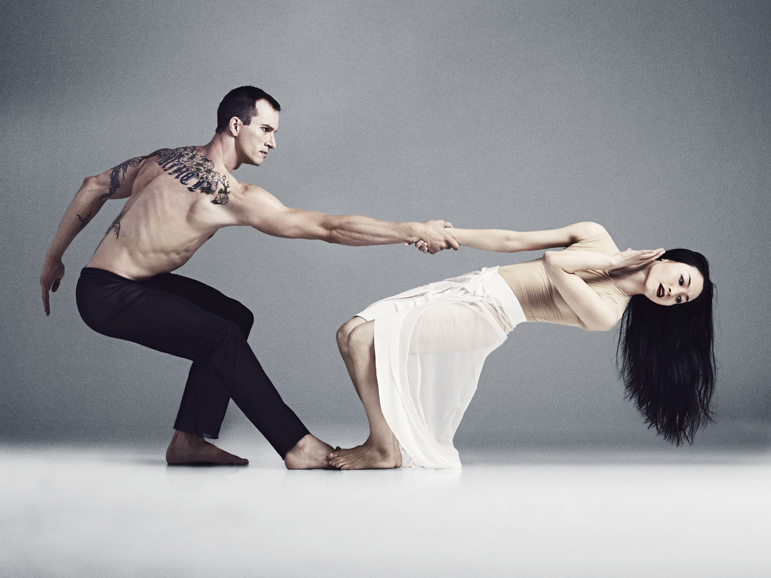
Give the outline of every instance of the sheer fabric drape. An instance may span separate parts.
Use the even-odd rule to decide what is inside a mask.
[[[402,446],[405,465],[442,469],[456,469],[461,467],[459,456],[453,444],[453,437],[475,391],[486,357],[505,340],[508,332],[525,318],[518,301],[495,267],[413,289],[373,304],[358,316],[374,321],[375,356],[380,400],[384,416]]]

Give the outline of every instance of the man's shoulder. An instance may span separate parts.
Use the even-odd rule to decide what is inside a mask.
[[[159,160],[172,154],[181,149],[161,148],[148,154],[137,157],[126,162],[134,164],[151,159],[155,159]]]
[[[244,188],[244,193],[251,195],[266,195],[271,194],[263,188],[257,185],[246,183],[240,183]]]
[[[233,202],[231,208],[237,212],[246,215],[250,215],[247,224],[254,226],[257,221],[262,222],[273,220],[288,209],[276,197],[260,186],[246,183],[239,183],[234,188],[231,198]]]
[[[253,202],[271,198],[275,198],[265,189],[257,185],[246,183],[236,181],[236,185],[244,199]]]

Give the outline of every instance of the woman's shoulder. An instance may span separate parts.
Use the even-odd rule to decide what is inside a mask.
[[[567,249],[584,250],[596,251],[611,254],[616,254],[619,250],[606,228],[599,223],[591,222],[585,222],[575,224],[577,241],[571,244]]]

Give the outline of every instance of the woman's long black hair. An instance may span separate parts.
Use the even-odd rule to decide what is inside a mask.
[[[661,258],[684,263],[693,266],[700,271],[704,279],[704,286],[699,296],[685,304],[666,306],[656,304],[643,295],[632,296],[621,320],[617,354],[620,373],[625,383],[626,395],[643,415],[647,424],[669,441],[679,445],[684,441],[693,443],[694,434],[700,427],[713,419],[710,403],[713,395],[716,376],[716,362],[714,353],[713,306],[715,290],[709,275],[709,263],[702,254],[685,249],[673,249],[664,253]]]

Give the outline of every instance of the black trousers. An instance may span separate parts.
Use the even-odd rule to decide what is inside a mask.
[[[146,347],[193,361],[174,428],[180,431],[217,438],[230,397],[282,457],[304,436],[309,432],[292,410],[284,403],[247,343],[247,338],[254,321],[253,315],[245,306],[202,283],[179,275],[164,273],[143,281],[131,281],[105,270],[89,267],[82,269],[76,291],[77,306],[82,318],[90,328],[104,335],[137,343]]]

